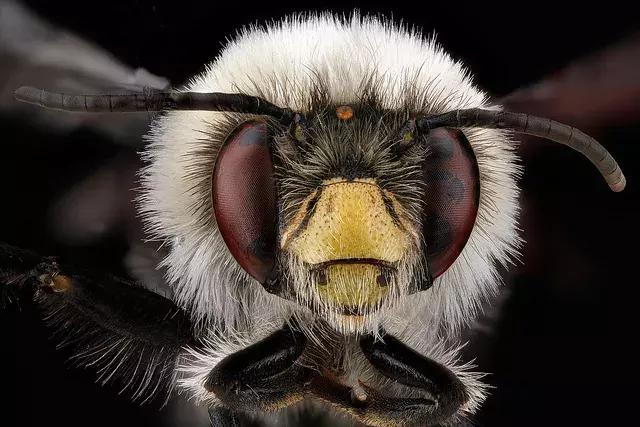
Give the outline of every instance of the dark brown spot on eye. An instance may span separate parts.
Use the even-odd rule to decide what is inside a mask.
[[[257,238],[250,243],[249,248],[253,255],[259,259],[265,262],[270,262],[275,256],[275,251],[273,239],[274,231],[270,224],[264,227],[263,230]]]
[[[454,142],[449,138],[442,138],[440,134],[442,132],[441,128],[432,130],[427,138],[427,147],[429,151],[429,156],[433,158],[431,160],[442,161],[450,159],[454,152]]]
[[[448,203],[461,201],[465,194],[465,187],[463,182],[451,172],[447,170],[435,170],[426,172],[427,184],[428,190],[439,191]]]
[[[265,127],[261,126],[244,126],[238,133],[236,137],[238,142],[240,146],[259,145],[266,145],[267,141],[265,137]]]
[[[448,221],[440,216],[436,213],[431,212],[427,215],[423,224],[423,230],[427,247],[427,255],[430,257],[434,257],[441,253],[451,245],[453,238],[451,227]]]

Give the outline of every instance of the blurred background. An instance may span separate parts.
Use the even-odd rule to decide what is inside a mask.
[[[629,182],[625,192],[614,195],[587,161],[567,148],[533,139],[524,139],[520,151],[524,165],[521,226],[526,241],[521,262],[505,273],[505,292],[470,336],[469,357],[476,356],[480,370],[492,373],[486,379],[495,389],[473,423],[480,426],[513,426],[634,425],[637,394],[638,252],[640,125],[640,17],[633,7],[613,2],[566,4],[537,2],[497,4],[424,1],[418,4],[395,1],[358,5],[363,13],[380,13],[435,34],[453,57],[463,60],[476,76],[476,83],[514,110],[538,114],[574,125],[596,137],[618,160]],[[22,84],[77,91],[141,86],[162,87],[181,84],[217,55],[225,39],[241,26],[307,10],[351,11],[357,5],[346,2],[261,4],[182,1],[0,1],[0,240],[46,254],[59,255],[91,268],[132,276],[168,292],[154,268],[156,252],[140,244],[141,230],[132,208],[141,138],[152,117],[145,115],[74,115],[46,112],[12,102],[11,91]],[[34,307],[26,304],[0,311],[2,386],[0,426],[206,425],[205,412],[177,399],[160,411],[157,405],[135,406],[114,387],[99,388],[93,372],[72,369],[64,352],[57,352]]]

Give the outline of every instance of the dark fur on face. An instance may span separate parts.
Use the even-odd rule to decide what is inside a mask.
[[[283,231],[305,204],[310,202],[309,210],[314,202],[307,199],[328,180],[338,178],[345,181],[369,179],[401,206],[403,218],[417,230],[422,230],[423,204],[425,185],[422,166],[430,151],[422,142],[425,136],[411,132],[412,144],[406,144],[406,125],[409,119],[445,111],[442,98],[435,102],[430,87],[423,87],[419,91],[408,76],[398,77],[398,85],[404,89],[396,99],[391,99],[381,90],[377,76],[370,76],[361,83],[359,99],[346,105],[353,111],[353,116],[346,120],[337,114],[337,109],[344,105],[329,101],[331,92],[318,72],[313,91],[302,94],[292,89],[290,93],[292,104],[304,106],[298,110],[303,119],[288,127],[264,117],[268,124],[277,189],[280,237]],[[386,278],[390,291],[386,303],[373,307],[358,307],[366,322],[357,321],[369,330],[384,316],[384,308],[392,308],[402,297],[427,288],[432,284],[425,252],[424,236],[418,235],[414,246],[401,260],[396,271]],[[310,309],[317,314],[328,313],[333,318],[344,310],[324,304],[310,291],[322,278],[313,273],[309,266],[287,251],[280,250],[276,262],[277,294]],[[226,114],[226,125],[217,124],[206,137],[214,143],[213,152],[217,152],[233,129],[246,120],[247,115]],[[396,215],[390,199],[386,198],[387,211],[392,217]],[[282,91],[283,81],[273,86],[275,92]],[[259,92],[260,96],[268,98],[274,94]],[[375,323],[364,326],[369,320]]]
[[[415,100],[421,97],[407,96],[408,101],[395,110],[383,109],[380,97],[376,93],[376,85],[370,81],[364,83],[360,102],[347,105],[353,110],[353,117],[346,120],[339,118],[335,111],[342,106],[326,103],[327,97],[320,84],[311,98],[309,105],[304,114],[304,121],[293,124],[291,128],[274,125],[273,152],[279,199],[281,229],[290,223],[307,198],[321,187],[325,181],[336,178],[352,181],[358,179],[373,179],[381,189],[391,194],[402,207],[405,218],[417,229],[421,229],[423,207],[424,181],[422,173],[422,163],[429,153],[423,144],[414,144],[407,150],[400,152],[398,147],[403,137],[402,131],[408,120],[425,113]],[[387,303],[377,308],[364,308],[365,317],[373,314],[385,306],[389,308],[403,295],[411,294],[422,288],[429,280],[428,268],[423,251],[424,245],[421,238],[419,243],[402,261],[397,272],[390,278],[391,292]],[[317,279],[304,264],[291,258],[291,254],[281,253],[279,259],[281,281],[287,290],[288,297],[311,307],[314,312],[333,311],[313,298],[298,295],[309,289]],[[312,210],[313,198],[307,208]],[[411,136],[418,139],[423,137],[419,135]]]

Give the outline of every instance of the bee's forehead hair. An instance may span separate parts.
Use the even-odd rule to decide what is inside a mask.
[[[391,113],[379,109],[377,105],[369,104],[363,105],[354,104],[355,116],[346,123],[335,117],[335,108],[325,106],[312,111],[306,123],[308,136],[306,143],[300,147],[293,145],[286,133],[276,145],[277,166],[276,171],[281,188],[280,192],[285,218],[293,216],[304,198],[328,180],[335,178],[353,179],[360,178],[374,178],[380,187],[394,194],[414,221],[419,221],[419,214],[421,210],[420,196],[423,186],[419,161],[423,158],[424,149],[419,147],[401,158],[395,155],[394,146],[397,141],[398,129],[406,119],[406,113]]]

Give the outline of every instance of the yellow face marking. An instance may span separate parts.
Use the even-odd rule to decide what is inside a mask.
[[[385,206],[380,188],[370,179],[354,181],[341,181],[333,180],[325,182],[320,198],[316,202],[314,213],[309,219],[304,230],[297,230],[302,224],[310,201],[316,195],[316,191],[306,198],[300,210],[283,233],[281,241],[282,248],[294,251],[305,263],[316,264],[338,259],[366,258],[375,259],[391,263],[400,260],[411,243],[411,234],[396,224]],[[396,210],[401,209],[398,204],[394,203]],[[409,225],[403,220],[403,227]]]
[[[381,286],[378,282],[378,278],[381,273],[379,267],[369,264],[337,264],[326,267],[326,284],[318,286],[318,292],[323,299],[331,301],[336,304],[343,307],[348,308],[363,306],[371,306],[381,301],[388,292],[388,286]]]
[[[392,266],[403,258],[414,243],[417,234],[405,217],[403,209],[391,194],[381,189],[372,178],[352,181],[333,179],[324,182],[322,188],[309,195],[302,204],[300,209],[283,232],[281,243],[283,249],[293,252],[304,262],[315,268],[321,269],[324,277],[317,290],[321,298],[336,305],[347,308],[351,307],[372,306],[380,302],[388,292],[387,284],[379,279],[383,273],[381,265]],[[393,217],[385,204],[385,197],[392,205],[397,216]],[[310,202],[317,198],[312,213]],[[321,264],[330,262],[326,267]]]

